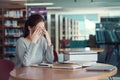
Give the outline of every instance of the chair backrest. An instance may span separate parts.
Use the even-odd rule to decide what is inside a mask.
[[[57,62],[58,60],[58,55],[55,49],[53,49],[54,57],[54,62]]]
[[[10,72],[11,71],[12,71],[15,66],[15,65],[12,61],[1,59],[0,60],[0,80],[9,80]]]

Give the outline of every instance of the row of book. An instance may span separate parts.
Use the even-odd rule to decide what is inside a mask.
[[[116,23],[100,23],[102,24],[97,24],[96,27],[96,42],[101,43],[111,43],[120,42],[120,34],[119,36],[120,32],[120,27],[116,25],[114,24]]]
[[[6,17],[19,18],[23,17],[24,15],[23,14],[23,10],[6,10],[4,14],[5,18]]]
[[[5,47],[4,49],[4,53],[7,54],[14,54],[15,52],[15,47]]]
[[[23,34],[23,30],[21,29],[5,29],[5,36],[11,36],[18,37],[22,35]]]
[[[120,22],[120,17],[102,17],[101,20],[101,22]]]
[[[120,42],[120,34],[119,36],[120,32],[120,29],[119,31],[115,31],[105,30],[98,30],[100,31],[96,31],[96,42],[102,42],[100,43],[109,42]]]
[[[10,38],[6,39],[5,37],[5,42],[4,40],[5,45],[11,45],[15,46],[18,38]]]
[[[9,26],[16,27],[20,27],[20,25],[17,20],[5,20],[4,22],[4,26]]]

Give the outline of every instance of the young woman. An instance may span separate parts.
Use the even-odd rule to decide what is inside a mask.
[[[25,24],[24,37],[20,37],[17,42],[16,45],[16,67],[29,66],[33,64],[39,64],[44,62],[47,63],[53,63],[54,58],[53,51],[53,47],[51,42],[50,37],[47,30],[45,28],[45,23],[44,19],[41,15],[37,14],[33,14],[35,15],[31,15],[28,19]],[[45,38],[44,36],[45,34]]]

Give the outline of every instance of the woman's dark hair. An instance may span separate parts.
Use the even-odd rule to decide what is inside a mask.
[[[36,26],[39,22],[44,21],[45,21],[43,17],[41,15],[37,14],[34,14],[29,17],[28,18],[25,24],[24,33],[24,37],[27,37],[29,35],[29,31],[28,27],[34,28],[32,27]]]

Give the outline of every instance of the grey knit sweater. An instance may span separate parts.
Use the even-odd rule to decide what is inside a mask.
[[[16,59],[15,57],[16,61],[15,59],[17,69],[19,67],[25,66],[29,66],[33,64],[39,64],[43,62],[50,63],[52,63],[54,58],[53,51],[53,46],[49,46],[46,41],[46,39],[42,36],[41,36],[37,43],[38,44],[31,42],[27,42],[25,38],[22,37],[17,40],[16,47]]]

